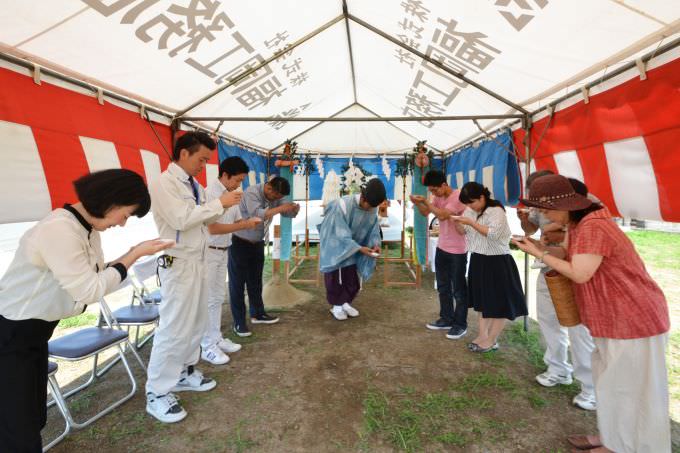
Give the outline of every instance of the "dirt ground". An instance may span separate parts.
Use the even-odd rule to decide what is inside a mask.
[[[575,385],[558,389],[543,389],[533,380],[538,371],[535,349],[521,339],[521,325],[509,325],[497,352],[481,356],[467,351],[466,341],[475,337],[476,315],[470,310],[470,333],[460,341],[446,340],[444,333],[426,330],[425,323],[436,318],[438,307],[436,292],[432,288],[432,274],[426,274],[421,290],[383,288],[380,272],[365,286],[355,304],[362,315],[340,323],[331,317],[321,288],[303,287],[313,295],[312,300],[298,306],[280,308],[281,323],[269,326],[253,325],[253,337],[237,340],[245,345],[226,366],[216,367],[203,363],[200,368],[219,383],[212,392],[179,394],[189,417],[174,425],[161,424],[145,413],[144,374],[138,364],[133,365],[139,387],[134,398],[87,429],[75,432],[54,448],[55,452],[88,451],[263,452],[426,451],[504,452],[546,452],[569,451],[565,438],[568,434],[596,432],[596,415],[571,406],[570,399],[579,391]],[[91,389],[80,393],[71,403],[77,418],[81,418],[128,389],[120,364]],[[52,407],[44,436],[50,439],[63,424]],[[226,305],[222,323],[227,331],[232,319]],[[151,348],[146,345],[141,354],[147,360]]]

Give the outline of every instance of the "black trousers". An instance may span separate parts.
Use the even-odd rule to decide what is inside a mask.
[[[246,288],[248,292],[250,317],[255,317],[265,314],[265,308],[263,303],[262,294],[263,285],[262,278],[265,259],[264,254],[264,242],[251,243],[232,235],[232,243],[228,250],[229,255],[228,262],[229,289],[230,303],[234,324],[238,326],[246,326],[245,292]]]
[[[33,319],[14,321],[0,316],[0,452],[23,453],[42,452],[41,430],[46,425],[48,342],[58,322]]]

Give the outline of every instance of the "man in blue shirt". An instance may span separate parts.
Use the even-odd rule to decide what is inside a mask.
[[[290,193],[290,186],[287,180],[281,177],[275,177],[266,183],[250,186],[244,193],[240,203],[241,217],[246,218],[258,217],[264,221],[252,229],[235,232],[232,237],[232,244],[229,248],[228,268],[230,304],[234,322],[234,331],[238,336],[245,337],[252,335],[246,323],[245,311],[244,291],[247,287],[249,300],[249,310],[252,323],[271,324],[278,322],[280,318],[271,316],[266,313],[262,298],[262,276],[264,264],[264,242],[272,220],[275,215],[280,214],[287,217],[295,217],[298,213],[300,208],[298,204],[282,199]]]

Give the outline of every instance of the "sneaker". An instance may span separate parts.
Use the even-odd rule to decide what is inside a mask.
[[[446,321],[442,318],[439,319],[433,322],[427,323],[426,327],[431,330],[449,330],[453,327],[452,322]]]
[[[228,356],[219,348],[215,345],[202,349],[201,354],[201,358],[206,361],[214,365],[222,365],[227,364],[230,360]]]
[[[342,321],[347,319],[348,315],[346,311],[344,310],[342,306],[336,305],[337,306],[333,306],[330,310],[331,314],[335,317],[336,320]]]
[[[341,308],[349,317],[358,317],[359,315],[359,311],[357,310],[348,303],[344,303]]]
[[[532,269],[542,269],[547,267],[547,265],[540,260],[536,258],[532,263],[530,267]]]
[[[536,377],[536,381],[541,385],[545,387],[553,387],[557,385],[570,385],[572,382],[572,378],[570,375],[564,376],[559,376],[550,374],[547,371],[537,376]]]
[[[592,411],[596,411],[596,400],[594,395],[588,395],[581,392],[573,398],[572,402],[575,406],[585,410]]]
[[[203,376],[202,372],[190,365],[186,370],[182,371],[179,382],[173,387],[172,391],[178,392],[181,391],[197,391],[202,392],[211,390],[216,387],[216,381],[212,379]]]
[[[187,412],[182,408],[177,397],[174,394],[170,393],[163,395],[156,395],[150,392],[147,395],[146,413],[147,412],[158,420],[164,423],[172,423],[179,422],[187,416]]]
[[[251,322],[254,324],[273,324],[279,322],[279,318],[277,317],[270,316],[269,314],[265,313],[255,317],[251,317]]]
[[[237,336],[242,337],[248,337],[252,335],[252,334],[245,325],[242,326],[238,325],[234,325],[233,327],[233,331]]]
[[[242,347],[242,345],[240,344],[235,343],[228,339],[222,339],[217,343],[217,347],[226,353],[233,353],[239,351]]]
[[[462,328],[457,326],[453,326],[448,332],[446,335],[446,338],[456,340],[461,338],[467,334],[467,329]]]

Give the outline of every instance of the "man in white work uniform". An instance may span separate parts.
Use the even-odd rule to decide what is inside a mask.
[[[178,139],[173,150],[172,161],[160,177],[150,184],[151,205],[155,222],[161,238],[174,240],[177,245],[166,250],[166,254],[159,257],[159,274],[161,285],[160,323],[156,331],[148,367],[146,388],[147,396],[146,411],[163,423],[179,422],[188,415],[172,392],[185,391],[205,391],[213,389],[216,385],[215,380],[204,377],[200,371],[193,367],[200,357],[200,342],[205,330],[207,315],[207,284],[205,266],[205,253],[208,234],[207,225],[212,224],[227,208],[240,202],[241,192],[226,192],[218,199],[206,203],[206,197],[203,188],[194,179],[205,167],[216,147],[214,140],[204,132],[189,132]]]
[[[215,365],[220,365],[228,363],[230,359],[227,353],[233,353],[240,350],[241,346],[222,336],[221,327],[222,304],[226,301],[227,291],[226,277],[227,275],[228,249],[231,244],[231,233],[241,230],[255,228],[262,220],[258,218],[242,219],[238,205],[228,209],[216,222],[208,226],[209,233],[207,254],[206,258],[208,286],[208,321],[206,330],[201,343],[201,359]],[[248,173],[249,169],[246,163],[239,157],[230,157],[223,160],[220,164],[218,177],[209,184],[206,190],[207,201],[211,201],[220,197],[226,192],[240,190],[241,184]]]

